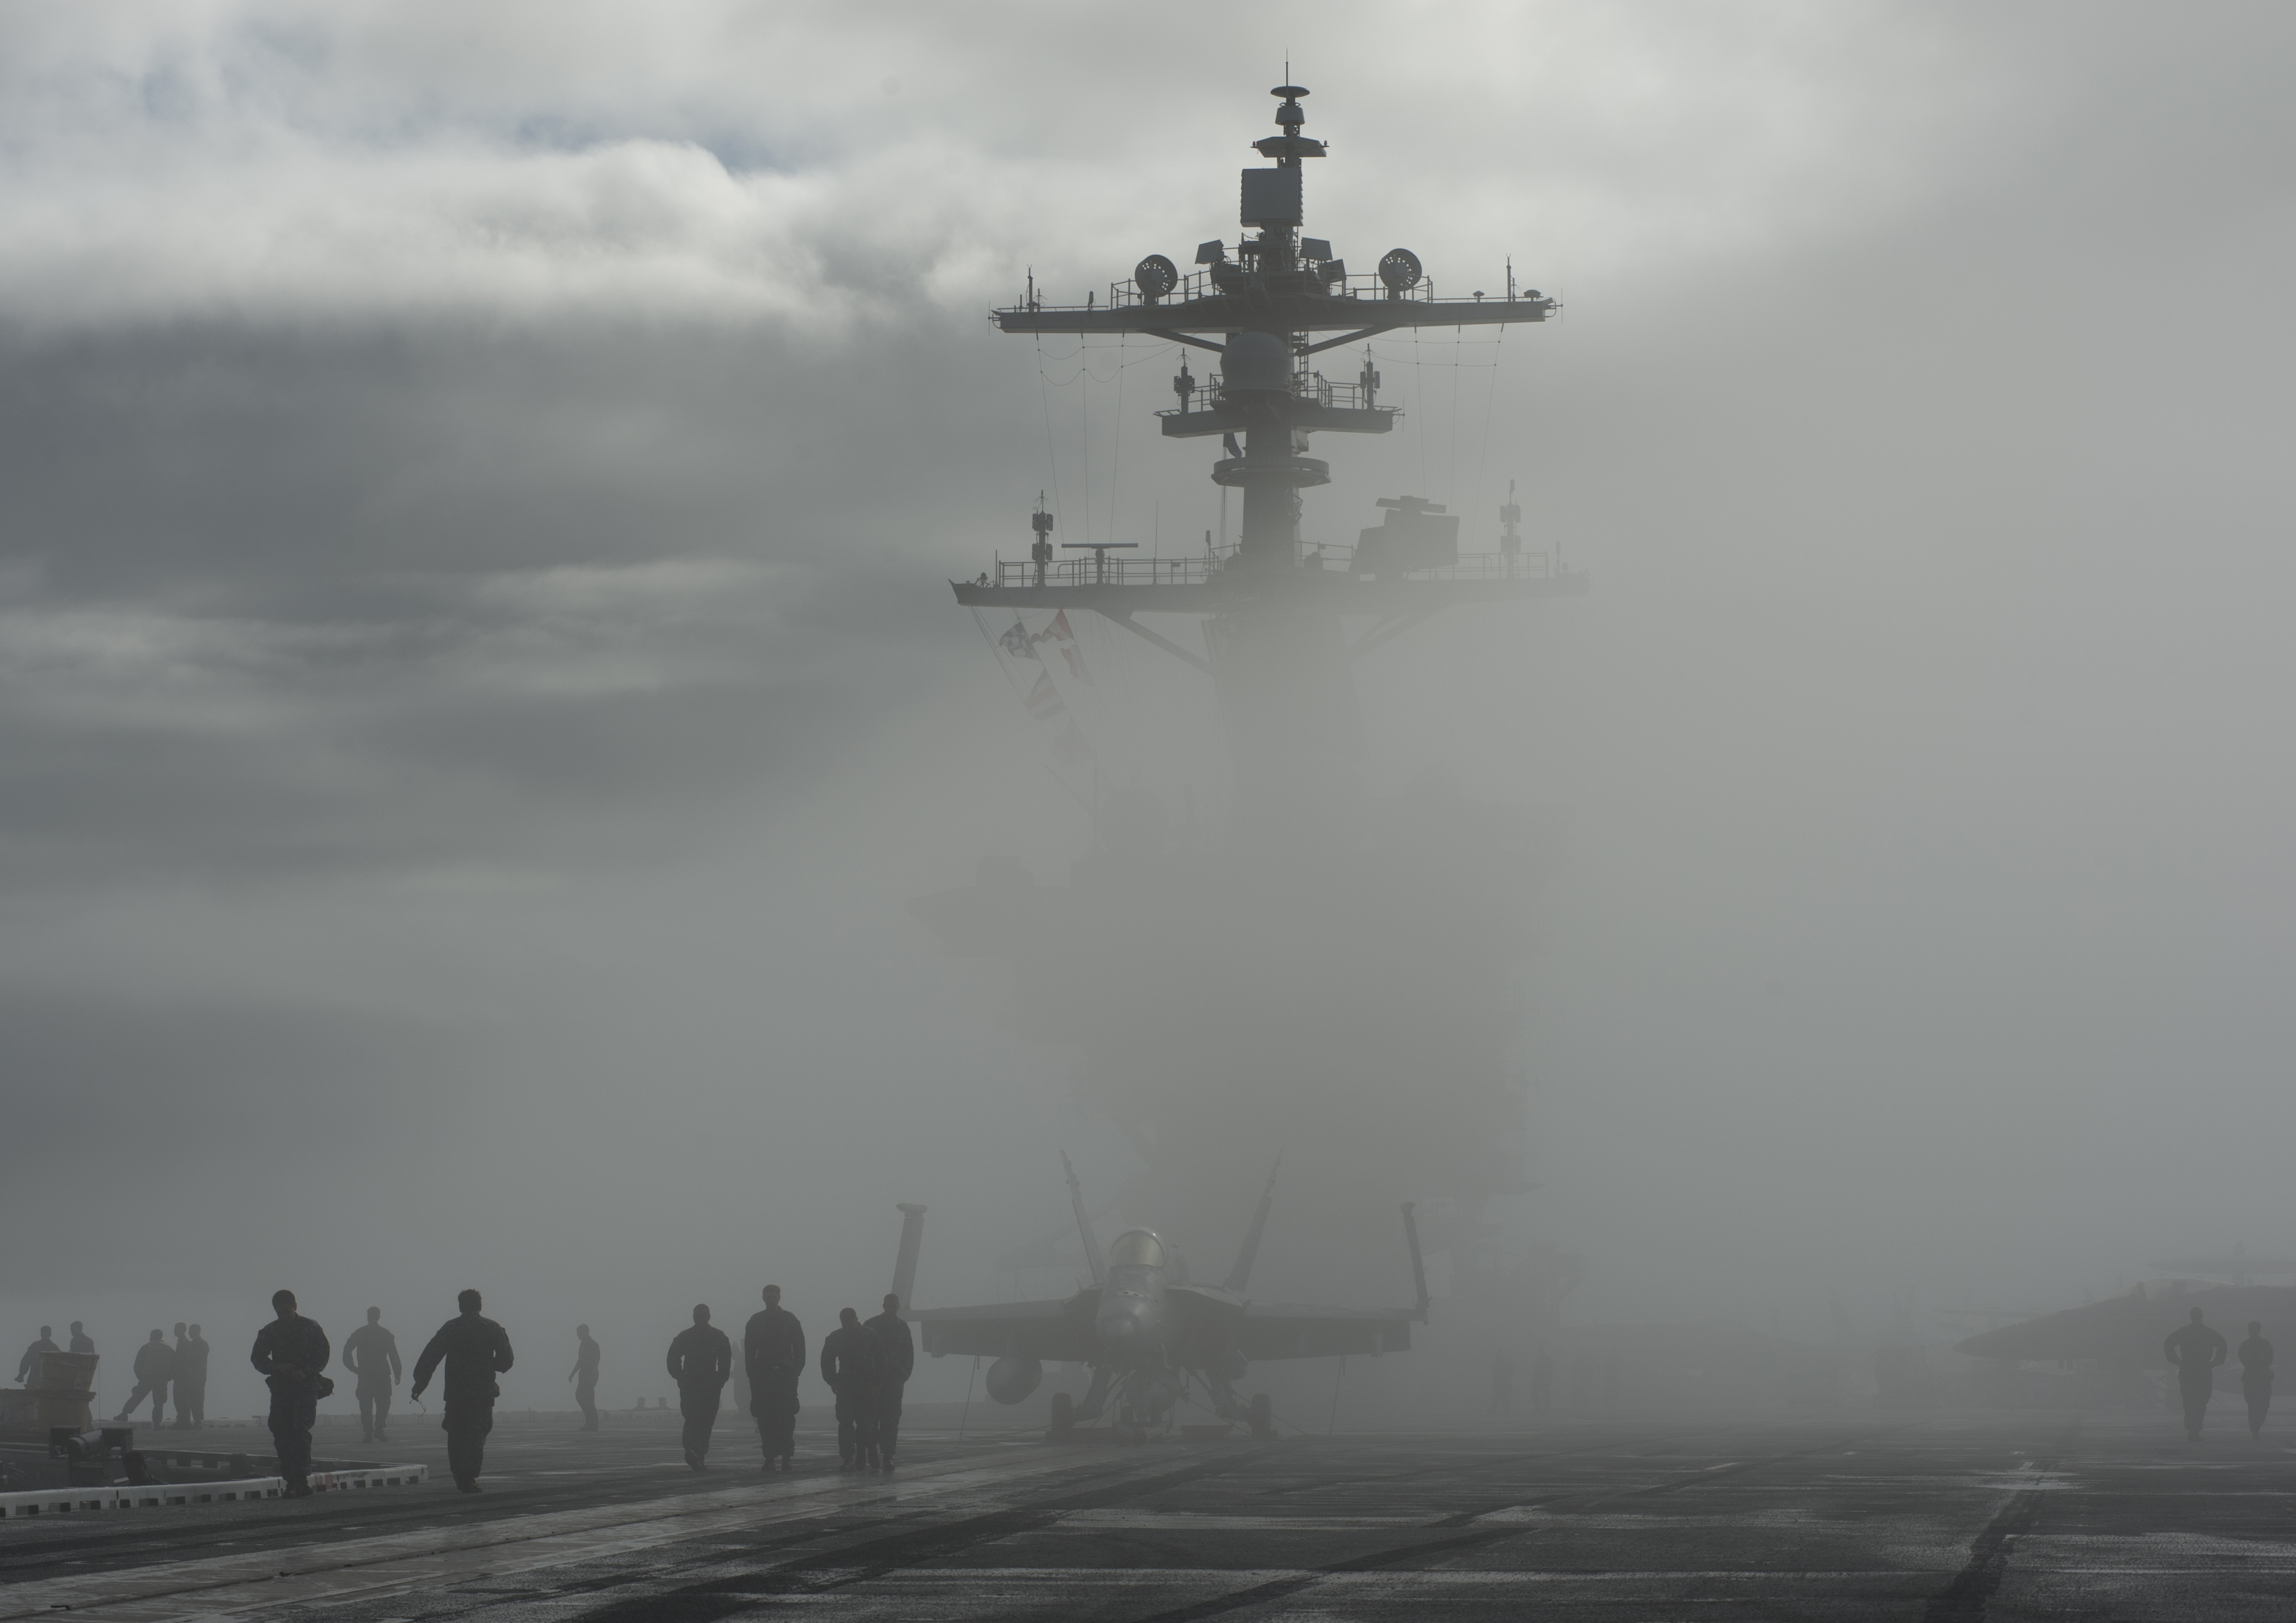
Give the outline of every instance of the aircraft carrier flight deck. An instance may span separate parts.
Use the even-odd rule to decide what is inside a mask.
[[[620,1415],[589,1435],[569,1414],[504,1415],[484,1496],[462,1497],[446,1482],[439,1432],[406,1416],[393,1454],[432,1468],[427,1483],[276,1502],[0,1523],[0,1618],[180,1619],[1509,1619],[2286,1618],[2296,1585],[2286,1447],[2228,1432],[2191,1447],[2167,1414],[2034,1411],[1841,1412],[1813,1417],[1600,1419],[1457,1431],[1166,1440],[1138,1446],[1047,1443],[1041,1430],[980,1431],[980,1410],[918,1405],[904,1467],[890,1479],[840,1473],[829,1434],[801,1427],[797,1472],[761,1476],[747,1428],[723,1422],[705,1475],[682,1464],[675,1414]]]

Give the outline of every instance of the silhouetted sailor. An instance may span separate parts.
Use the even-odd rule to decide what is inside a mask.
[[[576,1364],[567,1378],[575,1382],[577,1401],[585,1417],[583,1430],[599,1430],[599,1417],[594,1400],[595,1390],[602,1354],[598,1343],[592,1338],[588,1324],[577,1326],[578,1345]]]
[[[672,1340],[668,1357],[668,1371],[679,1389],[685,1460],[692,1470],[704,1471],[713,1425],[720,1406],[722,1390],[731,1373],[733,1356],[729,1339],[710,1324],[710,1312],[707,1305],[696,1305],[693,1311],[693,1324]]]
[[[277,1316],[258,1332],[250,1357],[253,1366],[265,1376],[271,1393],[268,1423],[289,1497],[310,1495],[311,1430],[332,1348],[322,1327],[298,1314],[294,1293],[282,1289],[271,1299]]]
[[[174,1375],[174,1351],[165,1340],[165,1332],[156,1328],[151,1331],[146,1343],[138,1348],[133,1365],[136,1384],[130,1397],[116,1418],[128,1418],[147,1396],[152,1400],[152,1422],[155,1427],[162,1424],[168,1386]]]
[[[2225,1338],[2203,1323],[2202,1307],[2192,1307],[2189,1323],[2164,1339],[2164,1356],[2178,1369],[2178,1381],[2188,1439],[2200,1439],[2204,1416],[2212,1390],[2215,1368],[2225,1362],[2229,1352]]]
[[[380,1324],[381,1308],[370,1306],[365,1324],[347,1337],[341,1353],[342,1363],[357,1375],[356,1393],[359,1405],[364,1441],[388,1440],[386,1432],[394,1389],[404,1373],[394,1335]]]
[[[798,1318],[780,1305],[782,1293],[778,1285],[767,1285],[762,1293],[765,1307],[749,1319],[743,1335],[743,1359],[751,1393],[752,1414],[759,1434],[764,1469],[771,1471],[776,1460],[784,1471],[792,1468],[794,1421],[799,1410],[798,1386],[806,1361],[806,1340]]]
[[[2242,1383],[2252,1437],[2259,1439],[2270,1406],[2273,1380],[2273,1348],[2271,1343],[2261,1337],[2261,1322],[2250,1322],[2247,1338],[2240,1346],[2237,1356],[2242,1367]]]
[[[893,1469],[905,1385],[914,1370],[914,1343],[911,1329],[900,1316],[899,1296],[889,1292],[882,1299],[883,1311],[866,1324],[880,1341],[880,1364],[876,1378],[875,1432],[879,1465],[888,1473]]]
[[[85,1333],[82,1323],[75,1320],[69,1327],[70,1335],[68,1350],[75,1354],[94,1354],[96,1350],[93,1339]]]
[[[193,1322],[185,1332],[180,1332],[176,1350],[175,1397],[178,1417],[176,1424],[182,1429],[204,1427],[204,1395],[209,1372],[209,1345],[203,1340],[201,1325]]]
[[[20,1359],[15,1380],[19,1386],[25,1384],[30,1373],[43,1354],[62,1350],[53,1339],[53,1327],[45,1324],[40,1327],[39,1337],[28,1346]]]
[[[855,1308],[840,1309],[840,1327],[824,1338],[820,1357],[820,1373],[836,1395],[835,1411],[842,1469],[866,1468],[877,1463],[874,1439],[875,1383],[880,1356],[878,1339],[863,1325]]]
[[[1542,1345],[1536,1351],[1530,1374],[1530,1404],[1534,1417],[1544,1418],[1551,1413],[1554,1375],[1553,1359]]]
[[[409,1394],[419,1400],[433,1372],[444,1362],[442,1430],[447,1432],[449,1468],[459,1490],[468,1493],[481,1492],[478,1480],[483,1467],[484,1439],[491,1430],[494,1404],[500,1392],[496,1376],[512,1368],[513,1353],[503,1326],[480,1316],[481,1296],[476,1289],[466,1289],[458,1293],[459,1316],[440,1326],[415,1362]]]
[[[1503,1417],[1511,1415],[1514,1372],[1513,1363],[1502,1347],[1496,1351],[1491,1368],[1491,1414]]]

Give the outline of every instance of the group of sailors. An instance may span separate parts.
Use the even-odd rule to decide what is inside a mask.
[[[2187,1324],[2165,1338],[2162,1353],[2176,1368],[2188,1439],[2201,1440],[2207,1406],[2213,1393],[2216,1368],[2226,1362],[2231,1351],[2225,1337],[2205,1323],[2202,1307],[2194,1307]],[[2274,1381],[2274,1348],[2262,1333],[2262,1323],[2251,1320],[2238,1350],[2242,1388],[2252,1438],[2259,1439],[2270,1407]]]
[[[820,1347],[819,1373],[834,1395],[840,1470],[892,1471],[906,1386],[914,1370],[914,1342],[897,1295],[887,1294],[880,1315],[865,1322],[849,1307]],[[414,1363],[410,1395],[417,1399],[443,1371],[443,1414],[451,1475],[461,1492],[477,1493],[501,1374],[512,1367],[513,1353],[504,1328],[482,1316],[480,1292],[467,1289],[458,1295],[458,1315],[439,1328]],[[271,1389],[269,1424],[290,1496],[308,1496],[316,1404],[333,1391],[331,1341],[318,1324],[299,1315],[293,1292],[283,1289],[273,1297],[275,1317],[258,1332],[250,1357]],[[767,1471],[793,1470],[799,1383],[807,1362],[807,1336],[774,1284],[742,1331],[740,1363]],[[685,1457],[690,1470],[704,1471],[723,1392],[736,1371],[734,1347],[703,1303],[669,1345],[666,1368],[679,1391]],[[209,1348],[198,1324],[177,1324],[173,1346],[156,1327],[134,1360],[136,1386],[119,1418],[127,1419],[148,1398],[158,1426],[172,1388],[180,1429],[203,1424]],[[371,1307],[365,1324],[345,1339],[341,1361],[356,1378],[364,1441],[385,1441],[393,1392],[404,1373],[395,1338]],[[2197,1440],[2218,1367],[2231,1351],[2195,1307],[2189,1324],[2169,1337],[2163,1351],[2177,1368],[2188,1434]],[[2253,1322],[2239,1351],[2251,1434],[2260,1434],[2271,1397],[2273,1351]],[[577,1361],[570,1373],[586,1430],[599,1429],[595,1391],[603,1352],[586,1324],[578,1327]],[[1513,1367],[1501,1351],[1493,1368],[1493,1407],[1501,1414],[1511,1406]],[[1553,1369],[1542,1348],[1531,1371],[1533,1408],[1546,1409]],[[19,1363],[20,1382],[45,1354],[62,1351],[46,1324]],[[94,1354],[94,1344],[77,1321],[70,1328],[70,1352]]]
[[[166,1411],[172,1392],[176,1415],[173,1428],[182,1430],[203,1426],[209,1349],[198,1324],[176,1323],[172,1345],[160,1329],[153,1328],[131,1363],[135,1386],[116,1418],[126,1421],[149,1400],[153,1427],[167,1425]],[[24,1350],[15,1376],[20,1385],[34,1373],[43,1355],[62,1352],[94,1356],[96,1346],[79,1321],[69,1325],[69,1348],[58,1346],[51,1325],[41,1325],[39,1336]]]
[[[504,1327],[482,1316],[480,1292],[466,1289],[458,1294],[458,1316],[444,1324],[414,1362],[410,1395],[419,1400],[433,1375],[443,1370],[442,1429],[447,1432],[449,1470],[459,1490],[476,1494],[499,1388],[496,1377],[512,1367],[512,1350]],[[312,1431],[319,1400],[332,1394],[336,1382],[325,1373],[333,1351],[323,1328],[299,1313],[294,1292],[282,1289],[272,1297],[275,1317],[258,1332],[250,1359],[270,1388],[269,1427],[289,1497],[310,1495]],[[400,1372],[395,1338],[381,1325],[380,1309],[369,1308],[366,1325],[346,1339],[345,1361],[357,1377],[363,1425],[370,1440],[384,1437],[390,1392]]]
[[[841,1470],[893,1471],[905,1387],[914,1370],[914,1342],[896,1295],[887,1294],[881,1315],[865,1322],[849,1307],[820,1347],[819,1372],[834,1394]],[[459,1315],[441,1326],[414,1361],[409,1395],[419,1400],[434,1375],[440,1373],[450,1473],[461,1492],[477,1493],[501,1374],[512,1368],[513,1352],[504,1328],[482,1316],[480,1292],[466,1289],[458,1295]],[[250,1358],[270,1389],[269,1426],[289,1496],[308,1496],[316,1404],[336,1389],[327,1371],[333,1351],[324,1329],[299,1313],[294,1293],[282,1289],[273,1298],[275,1318],[258,1332]],[[740,1360],[767,1471],[794,1470],[798,1384],[807,1364],[807,1339],[796,1316],[782,1306],[780,1287],[769,1284],[743,1330]],[[734,1348],[705,1303],[670,1343],[666,1366],[679,1392],[685,1458],[691,1470],[704,1471],[723,1392],[736,1370]],[[364,1441],[386,1441],[392,1393],[404,1373],[395,1338],[371,1307],[365,1324],[345,1339],[341,1360],[356,1377]],[[570,1373],[586,1430],[599,1428],[594,1396],[603,1352],[586,1324],[578,1327],[577,1361]]]
[[[865,1322],[851,1307],[841,1310],[839,1327],[825,1337],[820,1348],[819,1373],[834,1395],[841,1470],[893,1471],[905,1387],[914,1370],[914,1341],[896,1294],[886,1294],[881,1314]],[[781,1305],[781,1288],[768,1284],[762,1292],[765,1306],[744,1325],[740,1360],[759,1437],[765,1471],[793,1470],[795,1418],[799,1411],[798,1386],[808,1359],[805,1332],[796,1316]],[[692,1325],[672,1340],[667,1370],[678,1387],[686,1463],[694,1471],[705,1470],[710,1439],[724,1389],[735,1371],[735,1353],[728,1337],[712,1324],[709,1306],[696,1305]],[[585,1329],[582,1348],[594,1384],[597,1347]],[[578,1385],[587,1427],[595,1428],[595,1412],[591,1398]]]

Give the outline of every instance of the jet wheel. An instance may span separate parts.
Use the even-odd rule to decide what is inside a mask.
[[[1272,1440],[1275,1436],[1272,1411],[1272,1399],[1268,1394],[1262,1392],[1254,1396],[1250,1406],[1250,1423],[1251,1434],[1255,1439],[1264,1441]]]
[[[1064,1391],[1053,1394],[1050,1408],[1050,1429],[1053,1435],[1061,1437],[1070,1432],[1074,1427],[1074,1403],[1071,1395]]]

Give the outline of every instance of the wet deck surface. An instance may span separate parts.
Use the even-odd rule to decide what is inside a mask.
[[[801,1611],[808,1618],[1092,1619],[1599,1618],[1603,1619],[2288,1618],[2296,1614],[2296,1452],[2225,1430],[2194,1449],[2166,1414],[1887,1414],[1802,1419],[1587,1422],[1513,1431],[1078,1447],[914,1427],[895,1479],[849,1477],[819,1464],[828,1439],[800,1433],[815,1463],[793,1476],[761,1476],[747,1434],[721,1426],[712,1472],[697,1478],[679,1464],[672,1415],[581,1435],[558,1416],[506,1419],[490,1447],[488,1493],[464,1497],[442,1483],[283,1504],[155,1511],[0,1526],[0,1619],[71,1613],[101,1619],[324,1615],[354,1623],[395,1619],[700,1620]],[[436,1431],[406,1423],[390,1455],[444,1466]]]

